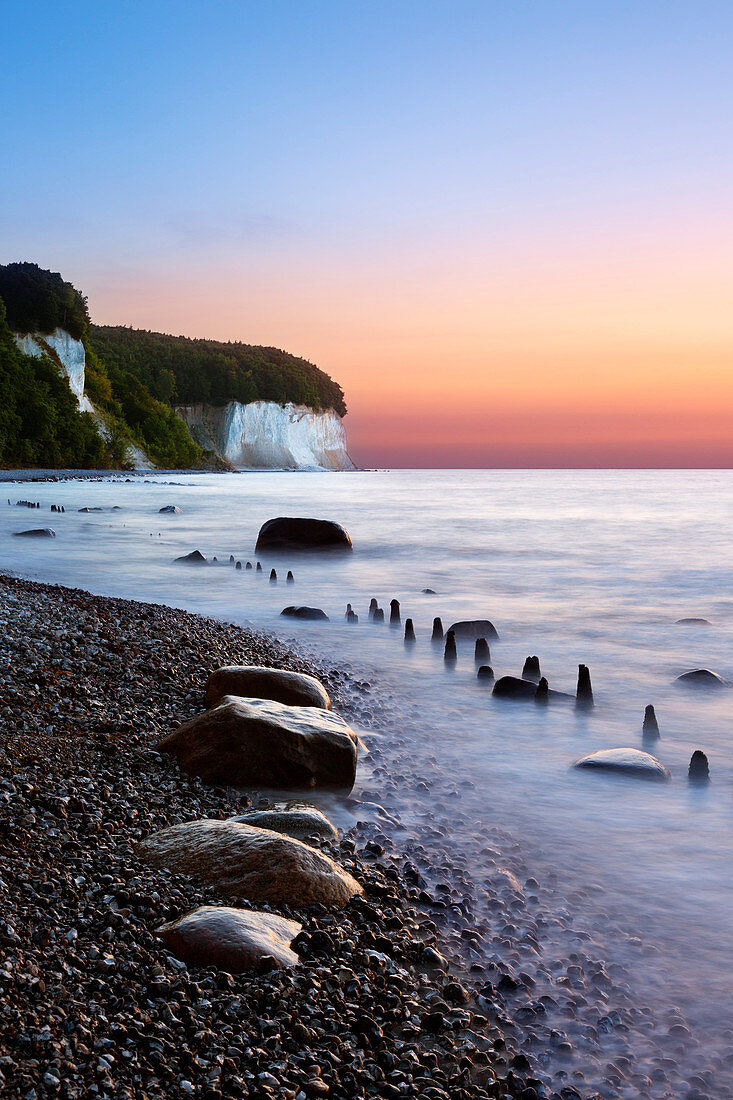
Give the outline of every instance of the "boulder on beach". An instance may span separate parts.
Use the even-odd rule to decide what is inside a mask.
[[[352,789],[355,780],[358,737],[341,717],[330,711],[307,706],[289,706],[271,700],[225,696],[216,706],[182,725],[159,743],[159,750],[175,756],[183,769],[210,783],[227,786],[302,789],[324,787]]]
[[[710,689],[716,690],[728,686],[726,682],[717,674],[707,669],[697,669],[684,673],[676,678],[675,683],[685,687],[693,688]]]
[[[178,507],[174,505],[168,505],[160,508],[159,511],[160,514],[181,514],[182,510]]]
[[[257,972],[298,965],[299,958],[289,945],[302,930],[302,924],[273,914],[229,907],[200,906],[175,920],[161,925],[155,930],[155,934],[175,956],[190,966],[213,966],[233,974],[248,971]]]
[[[688,617],[676,620],[675,625],[701,625],[708,626],[712,625],[706,618]]]
[[[251,666],[223,666],[212,673],[207,679],[205,688],[207,707],[215,706],[226,695],[273,700],[291,706],[314,707],[327,710],[331,710],[331,701],[325,688],[315,677],[301,673],[267,667]]]
[[[535,701],[538,685],[533,681],[513,676],[503,676],[496,681],[492,694],[500,698]],[[550,700],[563,701],[572,701],[574,697],[564,692],[548,689],[546,697]]]
[[[312,621],[330,621],[328,616],[322,609],[307,606],[291,605],[281,611],[281,617],[290,617],[303,620]]]
[[[54,529],[46,527],[47,528],[30,529],[24,531],[14,532],[15,537],[49,538],[56,538],[56,533]]]
[[[359,883],[330,857],[300,841],[282,834],[236,822],[213,819],[201,819],[171,826],[144,839],[138,846],[139,853],[150,865],[189,875],[225,895],[235,894],[257,904],[286,905],[296,909],[316,904],[338,909],[363,890]]]
[[[339,836],[337,830],[324,814],[313,806],[299,805],[290,807],[253,810],[229,819],[243,824],[284,834],[304,842],[310,837],[316,836],[329,840],[336,840]]]
[[[594,752],[575,762],[573,768],[601,770],[629,775],[637,778],[654,781],[666,781],[671,777],[668,769],[654,756],[646,752],[632,748],[616,748]]]
[[[499,636],[493,624],[488,620],[482,620],[467,620],[454,623],[449,629],[453,631],[457,640],[465,640],[474,641],[479,638],[484,638],[488,640],[498,640]]]
[[[328,520],[306,518],[278,517],[263,524],[259,532],[255,549],[255,553],[310,552],[351,552],[353,548],[351,539],[347,531],[338,523]]]
[[[180,556],[175,559],[175,562],[191,565],[202,565],[207,564],[207,559],[199,550],[195,550],[186,555]]]

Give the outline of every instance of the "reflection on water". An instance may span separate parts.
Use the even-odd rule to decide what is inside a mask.
[[[579,885],[593,886],[572,903],[607,918],[593,926],[612,952],[642,940],[651,950],[635,954],[633,967],[651,1000],[679,1005],[712,1044],[730,1014],[732,990],[726,963],[733,947],[733,858],[730,839],[733,813],[733,692],[688,693],[671,683],[680,672],[704,665],[733,681],[733,544],[726,519],[733,504],[733,478],[729,472],[403,472],[341,474],[275,474],[178,476],[170,483],[117,482],[8,486],[10,497],[31,497],[45,506],[32,512],[5,505],[0,512],[0,564],[5,568],[110,595],[139,597],[266,628],[348,665],[372,687],[366,693],[376,722],[384,713],[405,744],[406,765],[417,775],[429,773],[429,756],[459,790],[462,817],[501,828],[517,840],[536,876],[555,873],[570,895]],[[476,679],[472,644],[459,644],[459,662],[448,668],[429,636],[435,614],[447,625],[460,618],[489,617],[501,636],[490,647],[495,673],[519,675],[526,655],[537,654],[551,687],[574,692],[578,663],[590,665],[597,708],[588,716],[562,704],[544,709],[496,700]],[[260,523],[276,515],[312,515],[341,521],[352,535],[356,552],[347,559],[268,562],[264,573],[233,569],[228,556],[251,561]],[[593,749],[642,745],[641,721],[648,702],[655,706],[662,736],[652,749],[673,773],[667,786],[575,772],[568,765]],[[355,795],[377,798],[407,814],[430,810],[450,826],[451,809],[438,810],[430,790],[401,790],[364,766]],[[400,630],[366,621],[371,596],[387,609],[395,596],[415,624],[417,644],[405,648]],[[690,754],[700,747],[710,758],[712,781],[708,789],[690,789],[685,781]],[[322,607],[332,620],[322,624],[279,619],[279,610],[293,601]],[[11,532],[48,523],[58,531],[55,541],[12,539]],[[197,548],[218,564],[198,569],[173,565],[173,558]],[[267,583],[271,565],[295,572],[295,587]],[[675,619],[704,616],[713,626],[675,625]],[[361,616],[356,626],[343,621],[347,601]],[[168,503],[181,507],[180,516],[158,513]],[[65,514],[49,513],[51,503],[65,505]],[[82,506],[104,508],[102,512],[78,513]]]

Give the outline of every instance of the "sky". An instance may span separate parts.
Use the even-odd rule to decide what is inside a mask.
[[[502,0],[498,2],[262,0],[105,0],[0,2],[0,263],[27,259],[61,273],[88,296],[92,319],[179,334],[279,346],[313,361],[342,384],[350,411],[345,421],[351,453],[360,465],[407,467],[733,467],[733,4],[703,0]]]

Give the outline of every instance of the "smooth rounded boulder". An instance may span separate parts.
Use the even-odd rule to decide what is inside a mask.
[[[576,761],[573,767],[580,769],[593,769],[627,775],[637,778],[652,781],[667,781],[670,777],[669,771],[657,758],[646,752],[632,748],[616,748],[594,752]]]
[[[339,838],[337,830],[324,814],[314,807],[304,805],[302,806],[249,811],[229,819],[233,821],[284,834],[307,843],[308,838],[315,836],[333,841]]]
[[[146,838],[138,846],[139,854],[152,866],[186,874],[201,882],[215,887],[221,894],[240,896],[255,904],[285,905],[297,909],[316,904],[332,908],[341,908],[353,897],[364,892],[359,883],[327,855],[289,836],[231,821],[204,819],[171,826]]]
[[[155,930],[155,934],[175,956],[190,966],[213,966],[230,973],[259,972],[298,965],[299,958],[289,945],[302,930],[302,924],[273,914],[229,907],[200,906],[175,920],[161,925]]]
[[[329,520],[289,517],[279,517],[268,521],[260,528],[255,549],[255,553],[287,553],[327,552],[348,553],[353,549],[352,541],[348,533],[340,524]]]
[[[717,674],[707,669],[697,669],[682,674],[676,678],[675,683],[684,687],[699,689],[709,689],[715,690],[729,686],[726,682]]]
[[[459,621],[453,624],[449,629],[453,631],[457,640],[462,640],[475,641],[479,638],[484,638],[488,640],[498,640],[499,636],[497,631],[493,624],[488,620],[471,620]]]
[[[281,617],[288,617],[308,621],[330,621],[328,616],[322,609],[307,606],[291,605],[281,611]]]
[[[17,537],[40,538],[55,538],[56,534],[55,530],[51,528],[37,528],[13,533]]]
[[[313,707],[326,710],[331,710],[331,700],[324,686],[314,677],[303,673],[258,666],[223,666],[212,673],[207,679],[205,689],[207,707],[215,706],[226,695],[254,698],[268,699],[291,706]]]
[[[216,706],[182,725],[159,743],[159,750],[174,756],[185,771],[213,784],[226,786],[301,789],[320,787],[351,789],[355,781],[358,737],[341,717],[330,711],[309,707],[288,706],[271,700],[225,696]]]
[[[694,617],[687,617],[676,620],[675,625],[694,625],[709,626],[711,625],[710,621],[704,618]]]

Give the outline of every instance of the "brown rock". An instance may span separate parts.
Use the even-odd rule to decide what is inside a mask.
[[[214,784],[229,786],[260,786],[284,789],[300,789],[321,786],[351,789],[355,780],[357,757],[357,737],[342,718],[332,712],[311,707],[293,707],[269,700],[225,696],[218,705],[181,726],[159,743],[159,749],[176,757],[184,770]]]
[[[308,837],[317,836],[333,841],[338,838],[337,830],[324,814],[313,806],[291,804],[282,808],[273,808],[262,810],[253,810],[229,819],[255,827],[281,833],[306,842]]]
[[[157,928],[155,934],[173,954],[188,965],[201,966],[214,966],[232,973],[266,970],[297,965],[299,956],[290,948],[290,943],[303,927],[298,923],[276,915],[229,907],[202,906]]]
[[[273,700],[291,706],[313,707],[330,710],[331,701],[325,688],[315,677],[301,673],[265,667],[251,666],[225,666],[213,671],[206,683],[206,701],[208,708],[216,705],[226,695]]]
[[[221,893],[241,896],[252,902],[300,908],[317,903],[333,908],[341,907],[363,890],[358,882],[325,854],[291,837],[231,821],[204,819],[171,826],[146,838],[139,845],[139,853],[151,865],[190,875],[201,882],[215,886]]]

